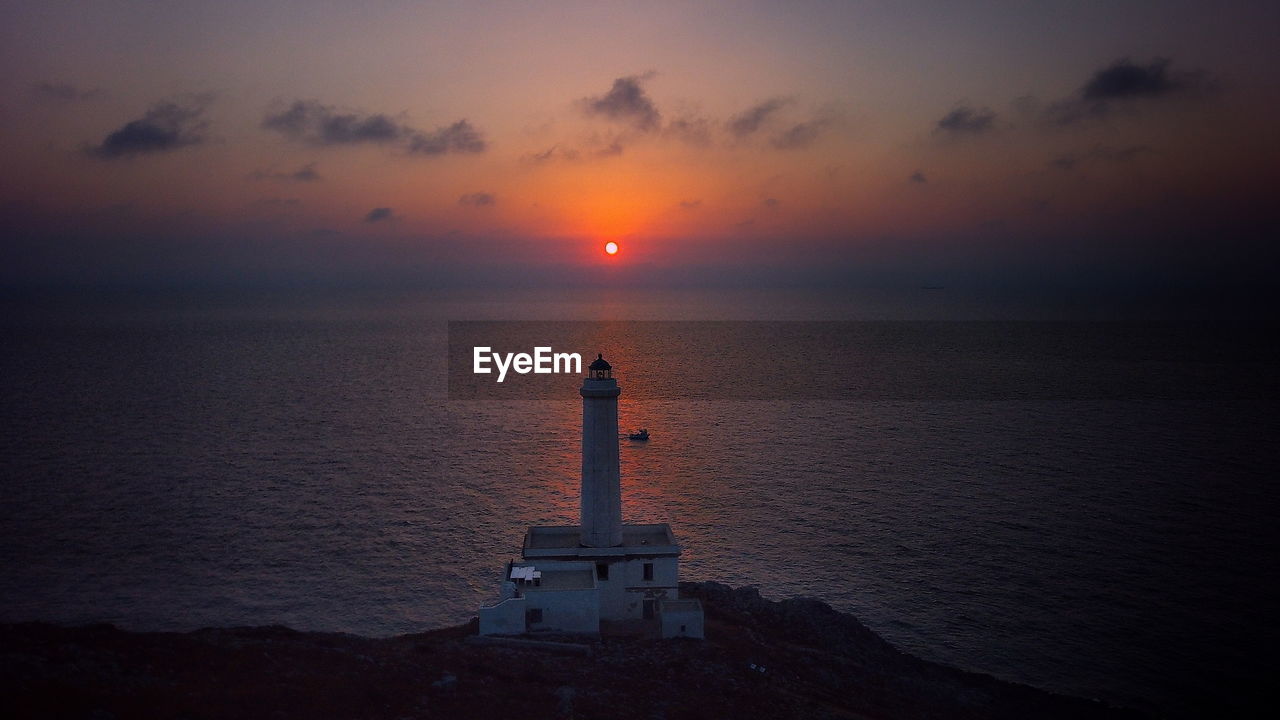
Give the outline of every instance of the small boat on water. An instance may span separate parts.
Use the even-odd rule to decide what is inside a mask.
[[[628,436],[629,439],[635,441],[645,441],[649,440],[649,434],[648,429],[642,428],[637,431],[630,433]]]

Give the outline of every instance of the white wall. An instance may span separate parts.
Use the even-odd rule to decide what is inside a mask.
[[[662,605],[660,610],[661,638],[686,637],[704,639],[704,618],[701,607],[676,610],[669,609],[668,605]]]
[[[600,580],[597,575],[597,585],[600,590],[600,617],[607,620],[624,618],[626,597],[626,561],[608,562],[609,572],[609,580]]]
[[[614,547],[623,542],[620,482],[617,387],[612,383],[584,380],[583,391],[582,479],[581,490],[581,542],[588,547]]]
[[[623,594],[619,607],[610,615],[605,615],[606,619],[643,619],[643,601],[647,598],[659,599],[664,598],[674,599],[678,597],[678,558],[672,557],[644,558],[629,558],[623,563],[616,563],[611,567],[622,570],[621,587],[613,590],[621,590]],[[644,567],[645,563],[654,563],[653,580],[644,580]],[[614,570],[611,569],[610,582],[614,584]]]
[[[540,630],[576,633],[598,633],[600,616],[599,609],[599,594],[597,590],[542,590],[526,592],[523,599],[527,601],[527,609],[542,609],[542,623],[529,623],[528,631],[536,631]]]
[[[522,597],[506,599],[496,605],[487,607],[482,606],[479,612],[479,635],[508,634],[521,634],[525,632],[525,621],[526,599]]]

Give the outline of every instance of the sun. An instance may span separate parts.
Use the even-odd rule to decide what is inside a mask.
[[[604,247],[605,251],[608,255],[613,255],[617,254],[619,250],[619,245],[615,242],[611,241],[606,243]]]

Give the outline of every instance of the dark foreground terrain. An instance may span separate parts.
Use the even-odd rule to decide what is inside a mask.
[[[1133,713],[919,660],[898,651],[852,618],[814,600],[765,601],[754,589],[699,583],[682,585],[682,593],[702,599],[707,613],[707,641],[611,637],[591,642],[560,637],[572,645],[514,646],[476,642],[472,625],[383,639],[296,631],[281,627],[206,629],[188,633],[133,633],[106,626],[67,628],[35,623],[0,626],[0,711],[5,717],[146,718],[571,718],[1040,718],[1135,717]]]

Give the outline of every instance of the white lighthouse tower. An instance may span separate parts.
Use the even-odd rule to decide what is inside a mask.
[[[495,604],[479,608],[479,632],[483,635],[507,635],[537,632],[600,633],[602,626],[650,633],[664,637],[703,637],[703,613],[699,601],[679,598],[678,581],[680,548],[668,524],[623,524],[620,479],[618,415],[619,383],[613,378],[611,365],[600,354],[590,366],[579,392],[583,399],[582,463],[580,525],[574,526],[538,526],[527,528],[522,549],[522,561],[508,563],[503,574],[501,596]]]
[[[610,364],[600,354],[591,364],[580,391],[583,401],[582,469],[581,488],[581,545],[592,548],[615,547],[623,544],[619,455],[618,400],[621,390],[613,376]]]

